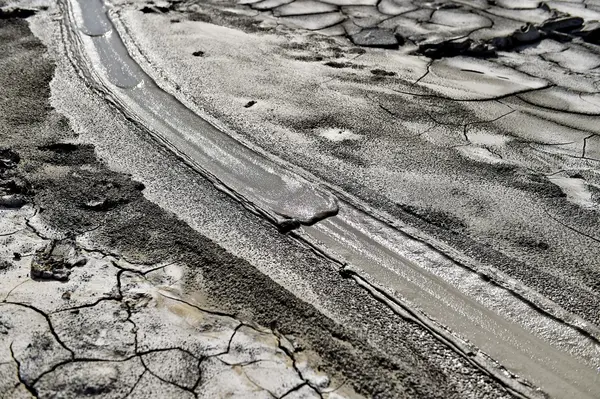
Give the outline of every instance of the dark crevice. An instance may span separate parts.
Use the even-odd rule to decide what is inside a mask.
[[[561,109],[555,108],[548,106],[535,103],[526,99],[521,96],[525,92],[521,92],[514,95],[519,99],[527,104],[532,106],[537,107],[548,110],[552,112],[561,112],[574,115],[589,116],[600,116],[600,112],[596,113],[592,113],[576,111],[571,110],[567,111]],[[549,86],[553,87],[557,85],[555,85]],[[550,88],[547,87],[543,89]],[[535,90],[531,90],[530,92]]]
[[[194,390],[193,388],[189,388],[185,386],[179,384],[173,381],[170,381],[163,378],[151,370],[150,369],[144,360],[143,356],[140,356],[139,358],[145,370],[146,371],[153,376],[159,380],[167,384],[172,385],[184,391],[186,391],[190,393],[197,399],[198,395]]]
[[[163,293],[159,293],[161,295],[172,300],[186,304],[194,308],[203,312],[219,316],[231,318],[237,320],[235,316],[234,315],[219,311],[215,310],[210,310],[202,308],[197,305],[187,302],[185,300],[167,295]]]
[[[593,135],[588,136],[583,139],[582,154],[582,158],[587,159],[586,155],[587,145],[587,140],[595,136],[595,134],[591,134]]]
[[[28,279],[25,280],[19,283],[15,286],[7,293],[5,297],[2,301],[2,302],[6,302],[12,293],[19,287],[24,284],[28,281],[31,281]]]
[[[309,380],[307,380],[299,369],[297,363],[294,353],[291,351],[284,345],[282,345],[281,341],[282,337],[278,334],[275,334],[278,341],[278,345],[279,349],[283,351],[292,361],[292,365],[295,371],[299,378],[303,380],[303,383],[294,388],[293,388],[284,395],[281,398],[301,388],[306,385],[307,385],[322,399],[324,398],[319,388],[314,386]]]
[[[10,19],[15,18],[24,19],[32,16],[36,14],[37,10],[21,8],[11,8],[9,9],[0,9],[0,20],[5,19]]]
[[[22,376],[21,373],[21,365],[17,358],[16,357],[13,350],[13,343],[11,343],[9,347],[10,353],[12,358],[16,364],[17,368],[17,377],[19,381],[35,398],[39,398],[39,395],[35,387],[27,382]]]
[[[290,389],[286,392],[280,396],[279,395],[278,399],[282,399],[291,394],[297,391],[305,386],[307,386],[307,383],[305,382],[302,383]]]
[[[93,302],[88,304],[84,304],[66,308],[53,311],[48,314],[52,315],[65,312],[69,312],[94,307],[102,302],[107,301],[115,301],[119,302],[121,299],[117,297],[102,297]]]
[[[196,390],[200,385],[203,379],[202,372],[202,364],[206,357],[199,357],[197,365],[198,377],[194,383],[191,389],[195,392]]]
[[[144,370],[137,379],[129,391],[124,397],[123,395],[123,399],[127,398],[133,393],[144,376],[147,371],[147,369],[144,369]]]
[[[220,358],[217,358],[219,361],[228,366],[234,367],[232,366],[238,366],[242,367],[259,363],[263,361],[262,359],[247,361],[246,362],[232,363],[228,362]]]
[[[70,353],[71,360],[75,357],[74,352],[62,341],[56,332],[49,317],[46,313],[32,305],[23,303],[9,301],[5,299],[5,301],[0,302],[0,304],[3,303],[27,308],[41,315],[45,319],[48,326],[50,332],[58,344]]]
[[[567,224],[560,220],[549,212],[546,209],[542,208],[545,213],[553,220],[569,230],[570,230],[586,238],[596,242],[596,243],[600,243],[600,238],[598,238],[582,231],[575,228]],[[600,344],[600,340],[595,339],[596,343]]]
[[[407,92],[397,89],[389,89],[400,94],[418,97],[427,98],[432,98],[437,99],[454,101],[459,103],[462,102],[479,102],[496,101],[512,97],[516,97],[526,102],[519,95],[527,93],[539,91],[551,88],[556,86],[556,84],[550,84],[539,88],[530,88],[497,96],[488,98],[478,99],[474,98],[464,99],[457,99],[445,96],[439,94],[421,93]]]
[[[434,61],[432,60],[428,62],[426,66],[426,72],[423,74],[413,82],[413,85],[416,85],[430,73],[430,68]]]
[[[7,237],[15,234],[25,230],[26,229],[21,229],[7,233],[4,233],[0,234],[0,237]]]

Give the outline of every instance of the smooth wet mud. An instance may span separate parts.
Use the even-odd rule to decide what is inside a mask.
[[[238,142],[190,110],[175,98],[158,87],[130,56],[114,27],[106,28],[107,15],[101,2],[91,2],[69,2],[71,14],[84,16],[70,22],[76,38],[85,50],[91,70],[89,76],[101,77],[96,83],[102,85],[129,116],[143,124],[163,142],[203,173],[230,192],[251,209],[269,218],[278,225],[310,224],[337,213],[337,206],[335,197],[319,189],[318,187]]]
[[[348,204],[341,203],[338,215],[308,227],[301,227],[301,236],[312,244],[330,254],[347,270],[360,276],[366,281],[411,308],[423,312],[441,325],[468,339],[477,349],[469,356],[483,367],[493,369],[490,362],[477,353],[479,349],[516,374],[524,377],[555,397],[596,398],[598,374],[594,367],[597,360],[598,341],[554,321],[522,304],[520,300],[499,287],[491,288],[490,283],[445,257],[427,255],[430,250],[425,246]],[[531,391],[523,389],[521,393],[531,395]],[[507,314],[501,309],[511,309]],[[416,265],[411,259],[419,259]]]
[[[102,0],[90,0],[85,2],[85,7],[77,10],[75,17],[82,32],[89,36],[103,36],[112,31],[112,25],[108,17],[104,3]]]

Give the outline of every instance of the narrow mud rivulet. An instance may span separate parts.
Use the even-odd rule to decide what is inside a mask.
[[[472,298],[480,296],[469,284],[503,287],[529,311],[532,309],[553,321],[539,323],[517,311],[497,295],[490,296],[497,305],[484,300],[487,308],[536,331],[577,358],[585,352],[594,376],[594,343],[582,352],[563,345],[562,327],[553,329],[552,338],[542,330],[556,321],[597,342],[596,244],[592,238],[598,215],[594,188],[597,184],[597,161],[588,155],[597,129],[594,123],[597,48],[576,38],[565,42],[556,36],[498,52],[497,58],[457,56],[432,59],[410,55],[411,41],[396,50],[358,48],[338,28],[310,31],[311,27],[284,24],[283,8],[287,12],[307,11],[298,19],[313,22],[324,16],[311,13],[319,7],[318,1],[291,11],[277,2],[238,4],[188,1],[165,13],[140,14],[136,5],[115,5],[109,9],[132,57],[165,88],[193,108],[207,112],[239,135],[241,139],[293,163],[336,194],[433,250],[449,256],[470,278],[456,278],[444,268],[432,266],[429,270]],[[473,3],[416,5],[425,9],[388,22],[406,27],[411,20],[433,29],[431,22],[443,24],[442,18],[451,14],[465,16],[464,31],[483,34],[470,24],[486,21],[502,22],[502,16],[479,18],[473,8],[506,8],[521,18],[541,24],[560,16],[514,9],[514,6]],[[376,13],[370,12],[381,4],[367,4],[343,11],[360,28],[377,23]],[[211,56],[200,59],[183,56],[196,50],[188,43],[202,43],[202,50]],[[427,270],[430,261],[413,254],[408,257]],[[564,171],[582,179],[564,180],[551,177]],[[406,272],[401,267],[384,267],[394,278]],[[489,324],[478,325],[476,320],[466,328],[474,334]],[[514,32],[510,26],[495,25],[493,31]],[[259,100],[256,106],[245,110],[248,100]],[[228,80],[223,81],[221,71],[227,67]],[[389,72],[386,76],[373,74],[372,70]],[[391,278],[382,279],[389,291]],[[354,28],[344,21],[342,30]],[[177,25],[165,21],[177,17]]]

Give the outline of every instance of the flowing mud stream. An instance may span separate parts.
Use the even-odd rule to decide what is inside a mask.
[[[131,57],[101,0],[62,0],[66,29],[72,60],[89,83],[128,118],[146,129],[156,139],[180,156],[185,162],[252,211],[268,219],[284,230],[293,230],[292,236],[338,265],[343,276],[352,278],[400,314],[424,326],[474,364],[502,382],[515,394],[526,397],[544,397],[529,381],[554,397],[594,398],[599,396],[600,377],[597,370],[600,347],[597,334],[588,332],[586,322],[569,323],[540,311],[509,290],[494,284],[423,243],[408,236],[346,200],[342,202],[316,182],[309,181],[273,159],[247,147],[189,109],[174,96],[160,88]]]
[[[280,225],[292,223],[310,224],[338,212],[335,198],[309,182],[295,175],[237,142],[188,109],[174,97],[161,89],[141,69],[129,55],[121,39],[109,20],[99,0],[83,2],[73,9],[76,26],[80,28],[82,35],[76,35],[93,66],[88,72],[106,90],[106,94],[133,120],[139,121],[166,145],[188,161],[246,205]]]

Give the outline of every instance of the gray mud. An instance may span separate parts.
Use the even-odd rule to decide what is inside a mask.
[[[418,326],[392,312],[351,281],[340,279],[337,272],[288,240],[287,245],[295,251],[303,251],[313,265],[315,283],[327,288],[333,298],[355,318],[352,329],[336,323],[281,287],[244,260],[235,257],[170,214],[144,198],[144,186],[124,174],[111,171],[97,158],[89,145],[67,144],[76,138],[66,119],[49,106],[49,86],[54,70],[44,47],[30,32],[26,22],[20,19],[1,19],[0,24],[0,85],[4,100],[0,102],[0,140],[3,146],[19,156],[19,161],[6,176],[15,181],[21,179],[30,190],[22,190],[26,202],[35,206],[42,220],[61,235],[74,238],[93,233],[95,245],[91,250],[140,264],[177,260],[185,263],[193,272],[185,278],[185,286],[207,297],[211,305],[245,320],[261,324],[286,335],[294,336],[303,350],[317,352],[323,360],[319,367],[365,395],[384,398],[411,397],[503,397],[508,395],[501,386],[450,351]],[[69,375],[77,376],[77,361],[45,356],[45,361],[58,364],[45,374],[44,385],[59,372],[61,381],[67,379],[61,389],[70,389]],[[121,379],[129,381],[142,367],[136,358],[118,363]],[[14,359],[19,383],[32,395],[43,397],[57,392],[39,391],[20,371],[21,363]],[[75,382],[77,389],[63,392],[111,395],[100,387],[85,388],[85,375]],[[226,197],[206,185],[216,200],[232,206]],[[31,343],[31,351],[52,349],[42,341]],[[3,260],[7,265],[26,254],[14,254],[14,259]],[[172,162],[171,155],[158,151],[166,162]],[[438,364],[441,359],[443,364],[456,364],[456,370]],[[69,328],[80,328],[81,324],[74,321]],[[369,331],[369,336],[359,335],[358,330]],[[30,225],[31,232],[44,235]],[[264,231],[271,231],[263,222]]]
[[[111,84],[123,90],[106,89],[107,93],[117,94],[116,100],[132,117],[140,121],[163,142],[177,152],[206,176],[224,186],[252,209],[268,217],[280,226],[304,224],[312,224],[337,212],[336,198],[332,196],[263,156],[240,144],[204,119],[192,112],[173,96],[165,92],[145,73],[129,55],[118,33],[107,18],[102,1],[90,3],[82,2],[68,4],[69,11],[82,17],[69,28],[81,31],[92,38],[90,43],[74,34],[73,42],[81,41],[87,53],[95,53],[97,60],[89,60],[95,73],[104,77]],[[96,35],[100,24],[104,28],[101,36]],[[81,57],[89,57],[89,54],[80,54]],[[73,9],[69,6],[77,4]]]
[[[416,79],[426,85],[430,85],[445,93],[446,97],[438,96],[435,90],[418,90],[411,86],[406,93],[396,90],[402,94],[426,97],[430,97],[429,101],[424,101],[442,115],[431,116],[427,110],[418,109],[422,104],[410,105],[411,109],[418,113],[425,122],[428,118],[449,132],[461,130],[465,140],[469,141],[468,128],[484,123],[490,123],[504,118],[509,119],[514,112],[511,107],[500,103],[493,110],[497,115],[485,121],[480,120],[477,115],[472,115],[470,110],[461,106],[458,101],[495,101],[520,94],[524,96],[534,91],[542,91],[549,85],[542,79],[537,78],[485,61],[472,60],[460,57],[427,64],[427,71],[432,74],[425,74]],[[523,334],[519,329],[515,329],[509,324],[499,327],[504,321],[496,317],[492,311],[491,320],[480,316],[487,312],[481,312],[477,306],[474,312],[466,311],[473,319],[459,323],[457,317],[450,317],[447,311],[440,311],[436,300],[423,300],[422,296],[417,295],[412,298],[417,307],[425,309],[427,314],[434,318],[444,320],[443,323],[455,331],[459,331],[505,365],[509,365],[511,370],[523,370],[523,373],[553,393],[566,392],[561,381],[547,375],[543,368],[536,365],[524,365],[523,361],[519,360],[522,352],[526,352],[535,347],[540,357],[536,360],[541,364],[548,364],[556,361],[552,369],[556,370],[563,366],[562,373],[571,375],[567,379],[580,379],[575,385],[587,386],[582,389],[588,392],[593,391],[594,371],[588,370],[588,375],[572,372],[579,369],[577,362],[569,366],[562,359],[563,354],[548,347],[543,349],[545,343],[533,344],[527,334]],[[135,69],[126,65],[136,65],[129,57],[121,63],[115,62],[127,55],[124,51],[117,51],[117,56],[108,58],[100,56],[100,64],[106,64],[107,79],[112,85],[127,89],[126,91],[116,90],[110,87],[106,87],[106,94],[113,94],[119,98],[123,95],[127,98],[126,104],[116,103],[117,107],[125,108],[125,114],[134,119],[142,118],[142,123],[149,127],[156,126],[157,122],[146,123],[156,115],[160,115],[163,110],[160,105],[169,103],[170,97],[159,90],[152,96],[147,96],[148,92],[143,91],[147,84],[142,84],[144,80],[137,80],[139,86],[135,84],[137,79],[132,79],[133,85],[123,84],[119,74],[111,72],[122,70]],[[304,120],[300,121],[299,129],[307,129],[306,123],[313,124],[313,129],[317,131],[319,136],[334,143],[348,142],[347,149],[352,148],[351,143],[362,140],[363,135],[352,132],[351,128],[352,124],[344,120],[343,116],[329,112],[329,119],[333,119],[336,125],[346,124],[347,129],[323,128],[331,121],[321,120],[308,121]],[[578,353],[581,347],[578,342],[571,347],[571,343],[566,344],[567,338],[559,335],[562,326],[538,326],[544,325],[544,321],[525,320],[523,315],[518,322],[532,328],[549,340],[571,353]],[[435,220],[443,219],[436,225],[448,228],[454,224],[464,231],[468,227],[466,222],[448,212],[434,210],[431,215]],[[472,329],[472,323],[479,323],[488,327],[491,334],[497,334],[500,340],[507,343],[517,336],[521,337],[508,345],[517,347],[517,351],[501,349],[499,343],[494,346],[495,339]],[[82,39],[86,52],[90,54],[90,58],[94,59],[94,48],[99,55],[105,52],[102,48],[111,46],[109,39],[115,41],[114,33],[108,40],[93,40],[94,46],[86,46],[86,38]],[[397,73],[375,68],[370,70],[374,81],[379,81],[397,76]],[[391,284],[390,279],[380,275],[375,277],[380,279],[379,283],[401,293],[408,289],[399,282]],[[191,153],[183,140],[171,144],[178,152],[187,152],[186,155],[193,159],[202,159],[204,155]],[[412,214],[428,217],[427,210],[409,205],[398,204],[400,209],[412,211]],[[454,309],[466,310],[470,306],[465,306],[465,302],[454,293],[445,299],[450,302],[457,298],[462,305],[449,305]],[[403,111],[387,109],[387,97],[380,94],[380,107],[392,116]],[[359,266],[365,271],[369,269],[369,261],[352,259],[350,263],[355,266]],[[594,343],[590,345],[584,344],[588,348],[581,350],[593,364]],[[469,146],[456,144],[457,152],[462,152],[467,155],[473,155]],[[329,62],[324,65],[343,69],[348,63],[337,63]],[[188,120],[180,113],[174,113],[176,122]],[[508,304],[504,303],[505,308],[503,312],[514,319],[519,319],[511,315]],[[201,163],[205,165],[215,162],[214,154],[212,159],[208,158],[203,159]],[[550,184],[550,194],[556,193],[560,194],[560,190]],[[211,165],[213,173],[219,178],[223,171],[216,169]],[[175,130],[175,136],[185,129],[185,123]],[[182,105],[178,103],[171,107],[166,108],[170,110],[181,109]],[[360,245],[354,241],[347,241],[342,245],[347,246]],[[188,137],[193,137],[197,140],[203,140],[203,134],[196,138],[191,131]],[[236,150],[235,146],[228,146],[227,155]],[[354,235],[352,231],[345,229],[341,234]],[[387,268],[394,268],[393,262],[375,262],[385,264],[390,263]],[[257,101],[251,100],[244,107],[249,108],[249,104],[256,105]],[[577,327],[587,338],[585,327]],[[508,330],[512,332],[500,338],[501,333]],[[539,195],[542,190],[532,190],[532,194]],[[236,197],[236,190],[225,191]],[[547,362],[545,355],[555,359]],[[538,370],[543,376],[534,377]],[[346,83],[353,83],[354,79],[349,78]],[[478,172],[485,178],[485,171]],[[444,289],[437,289],[437,296]],[[133,112],[128,111],[127,107],[134,108]],[[467,115],[467,121],[459,120]],[[206,148],[211,146],[205,143],[202,147]],[[123,68],[119,68],[117,64],[123,64]],[[366,273],[372,276],[379,273]],[[369,283],[373,283],[372,279],[367,278]],[[409,293],[416,290],[408,288]],[[543,241],[538,247],[544,247]],[[538,314],[532,318],[538,320]],[[172,141],[173,134],[168,135]],[[494,155],[491,150],[487,150],[490,154]],[[195,123],[187,123],[188,127]],[[483,286],[489,285],[484,281]],[[442,104],[435,104],[440,100]],[[112,64],[118,67],[113,69]],[[397,115],[398,120],[403,118]],[[343,146],[337,143],[336,147]],[[395,211],[389,214],[396,215]],[[408,110],[403,110],[404,115]],[[466,166],[464,161],[461,166]],[[556,313],[556,308],[551,310]],[[589,326],[592,331],[594,326]],[[470,287],[466,287],[468,293]],[[453,104],[452,99],[457,101]],[[123,49],[122,44],[118,46]],[[370,251],[361,251],[365,253]]]

